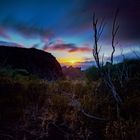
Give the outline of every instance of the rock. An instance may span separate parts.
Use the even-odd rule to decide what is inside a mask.
[[[0,67],[4,67],[9,66],[14,69],[23,69],[27,70],[30,74],[33,74],[40,78],[45,79],[50,81],[55,80],[56,80],[63,77],[63,75],[62,70],[60,65],[54,56],[47,52],[33,48],[28,49],[26,48],[13,47],[5,46],[0,46]]]

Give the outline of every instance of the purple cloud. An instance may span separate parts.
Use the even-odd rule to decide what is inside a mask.
[[[81,47],[76,46],[76,44],[71,43],[67,44],[63,43],[59,43],[57,44],[53,44],[49,46],[46,45],[44,48],[44,50],[49,50],[53,51],[51,50],[63,51],[64,50],[70,52],[68,53],[81,52],[90,52],[93,50],[87,45],[89,44],[85,44]]]

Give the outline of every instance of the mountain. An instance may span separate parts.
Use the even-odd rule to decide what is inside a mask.
[[[54,56],[47,52],[33,48],[28,49],[26,48],[13,47],[5,46],[0,46],[0,67],[4,67],[9,66],[13,68],[14,69],[23,69],[27,70],[30,74],[33,74],[39,77],[40,78],[45,79],[50,81],[52,80],[56,80],[62,77],[63,76],[61,67],[60,65]]]

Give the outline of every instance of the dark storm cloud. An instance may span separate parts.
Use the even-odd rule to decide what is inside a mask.
[[[4,17],[9,17],[8,26],[12,26],[14,24],[12,28],[17,30],[26,37],[31,37],[37,34],[41,36],[53,36],[54,34],[61,35],[66,35],[79,34],[83,33],[83,36],[86,36],[85,32],[92,32],[92,16],[94,11],[99,18],[105,18],[107,23],[107,30],[105,30],[106,37],[105,39],[109,38],[110,32],[111,22],[116,8],[120,9],[118,20],[120,27],[119,35],[121,40],[128,40],[126,41],[134,40],[138,41],[140,34],[140,27],[139,29],[140,21],[140,0],[76,0],[72,1],[66,0],[51,0],[53,1],[45,0],[12,0],[14,1],[8,0],[0,0],[0,7],[1,11],[0,22],[1,23],[5,24]]]
[[[23,35],[23,36],[28,38],[29,37],[40,36],[42,38],[50,38],[54,37],[54,33],[53,30],[45,28],[45,29],[41,27],[39,27],[35,25],[31,25],[27,26],[29,24],[17,24],[19,25],[15,26],[15,29]]]
[[[55,1],[41,0],[12,0],[14,1],[8,0],[0,0],[0,7],[1,11],[0,18],[0,26],[2,26],[4,28],[9,28],[19,32],[19,33],[25,37],[34,37],[38,35],[42,37],[51,37],[53,36],[54,38],[54,34],[57,33],[58,23],[59,22],[61,22],[61,16],[62,18],[66,7],[68,10],[69,5],[63,0],[59,1]],[[63,9],[64,7],[64,11]]]
[[[118,8],[119,8],[118,22],[120,25],[119,34],[117,34],[121,37],[119,39],[127,41],[135,40],[140,39],[140,26],[139,28],[140,22],[140,1],[138,0],[103,0],[99,0],[94,3],[94,1],[90,1],[90,3],[87,3],[87,6],[85,6],[85,11],[88,7],[92,7],[90,8],[89,8],[89,12],[95,11],[95,12],[100,19],[101,16],[101,18],[105,17],[107,25],[111,27],[110,25],[111,25],[114,15],[115,9]],[[88,9],[87,11],[88,14]],[[86,2],[85,3],[86,5]],[[90,10],[91,9],[93,10]]]
[[[54,33],[52,29],[47,28],[47,27],[45,28],[29,22],[22,22],[17,20],[10,17],[6,17],[0,24],[1,28],[0,26],[1,35],[3,33],[2,30],[3,28],[3,30],[7,29],[11,29],[17,31],[18,33],[26,38],[32,38],[38,36],[36,37],[46,38],[50,38],[54,37]]]
[[[118,22],[120,26],[119,32],[118,34],[120,41],[134,41],[132,40],[138,41],[140,34],[140,1],[138,0],[89,0],[83,1],[79,0],[77,5],[77,9],[74,10],[69,13],[68,20],[65,20],[65,26],[66,26],[71,29],[73,35],[74,32],[80,32],[88,30],[90,32],[92,32],[92,19],[93,13],[94,11],[99,19],[100,19],[104,18],[106,23],[106,29],[104,32],[105,36],[105,40],[106,39],[110,38],[111,33],[111,29],[115,11],[118,7],[119,9]],[[70,20],[71,22],[68,21]]]

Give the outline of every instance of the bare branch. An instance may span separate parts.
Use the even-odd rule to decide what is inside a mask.
[[[95,15],[94,13],[93,22],[94,37],[93,54],[94,58],[97,66],[101,75],[101,76],[105,83],[109,88],[110,89],[115,100],[117,104],[121,104],[122,102],[122,101],[116,90],[112,80],[111,70],[110,63],[107,67],[107,70],[103,71],[102,66],[103,68],[103,62],[104,56],[103,54],[102,61],[102,65],[100,64],[100,60],[99,56],[100,50],[101,49],[98,44],[99,39],[103,31],[104,27],[105,24],[103,22],[105,21],[102,21],[98,29],[98,20],[95,16]],[[115,38],[119,28],[119,24],[118,26],[116,23],[118,12],[119,10],[117,9],[115,13],[114,20],[113,19],[112,34],[112,50],[113,48],[111,55],[111,66],[113,63],[113,59],[115,51],[115,48],[117,44],[115,42]]]
[[[109,121],[111,119],[102,118],[92,115],[91,115],[87,113],[82,109],[82,111],[81,109],[82,114],[91,119],[93,119],[101,121]]]
[[[103,19],[100,24],[99,28],[98,29],[98,41],[101,36],[103,32],[105,26],[104,19]]]
[[[98,55],[100,53],[102,46],[100,46],[98,50]]]
[[[115,51],[116,44],[115,43],[115,38],[117,33],[119,29],[119,25],[116,24],[117,17],[118,15],[119,9],[117,9],[115,13],[114,20],[113,19],[112,33],[112,50],[113,48],[111,55],[111,64],[113,64],[113,59]]]
[[[86,113],[81,104],[78,100],[73,97],[72,96],[71,103],[69,105],[73,107],[79,111],[85,116],[91,119],[93,119],[99,121],[106,121],[111,120],[109,119],[98,117],[95,115],[91,115],[87,113]]]
[[[103,31],[105,24],[104,25],[104,20],[102,20],[100,26],[99,24],[99,29],[98,26],[98,20],[95,16],[95,13],[93,16],[93,23],[94,35],[94,39],[93,54],[94,58],[96,62],[98,68],[101,69],[100,61],[99,57],[99,53],[101,49],[101,48],[102,47],[98,48],[98,42],[101,35]]]
[[[13,140],[17,140],[17,139],[10,135],[6,134],[0,134],[0,136],[4,137],[8,137],[6,138]]]
[[[102,59],[102,68],[104,65],[104,54],[103,52]]]

